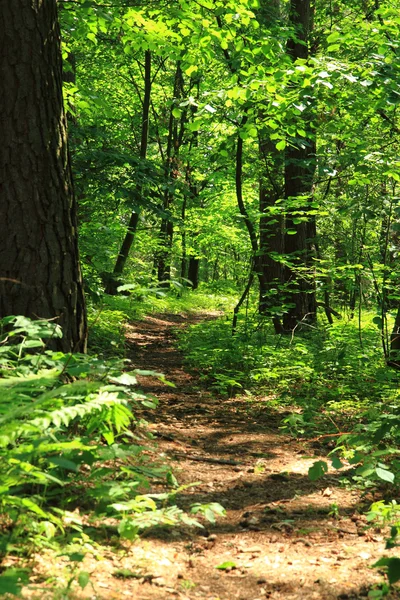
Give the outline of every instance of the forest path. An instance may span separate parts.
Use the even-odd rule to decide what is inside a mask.
[[[215,318],[217,314],[175,315],[151,315],[130,325],[127,332],[128,353],[134,367],[162,372],[176,387],[172,388],[151,377],[140,377],[140,389],[159,398],[159,408],[146,414],[157,439],[158,451],[167,455],[180,484],[201,482],[178,497],[178,505],[188,507],[195,502],[219,502],[227,509],[227,518],[218,520],[215,526],[207,526],[206,537],[201,532],[179,527],[158,535],[150,532],[134,545],[125,565],[132,567],[132,561],[149,575],[139,580],[124,580],[115,586],[112,598],[130,597],[140,600],[163,600],[167,598],[219,600],[288,600],[309,599],[330,600],[366,598],[370,584],[383,580],[370,565],[383,554],[384,542],[382,533],[365,529],[365,520],[358,512],[360,494],[340,487],[338,473],[330,475],[318,482],[311,482],[307,475],[309,466],[322,457],[316,453],[322,450],[283,435],[278,428],[282,415],[269,409],[259,400],[240,397],[224,400],[204,390],[195,375],[189,374],[183,367],[183,356],[176,347],[175,330],[207,318]],[[224,570],[215,568],[225,562],[234,562],[235,568]],[[336,518],[336,506],[341,516]]]

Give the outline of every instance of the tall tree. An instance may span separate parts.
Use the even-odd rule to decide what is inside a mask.
[[[315,133],[312,129],[312,107],[309,100],[305,98],[305,103],[309,105],[303,114],[304,137],[291,137],[288,141],[285,156],[285,197],[288,203],[288,212],[286,220],[285,251],[289,258],[291,264],[285,269],[285,282],[287,286],[287,298],[289,306],[283,320],[285,330],[292,330],[301,321],[316,321],[316,296],[307,272],[311,268],[312,244],[316,236],[315,223],[315,216],[307,216],[312,190],[316,160],[315,156],[316,152]],[[300,59],[304,61],[308,59],[310,38],[313,27],[314,15],[314,0],[291,0],[289,16],[290,24],[293,28],[293,35],[289,37],[287,45],[287,53],[294,62]],[[304,212],[304,218],[298,219],[299,210]]]
[[[78,254],[76,212],[67,142],[66,122],[62,98],[62,71],[59,29],[56,0],[5,0],[0,5],[0,129],[2,142],[0,146],[0,186],[2,197],[2,217],[0,221],[0,317],[20,314],[34,318],[54,319],[63,327],[62,340],[52,340],[51,345],[66,351],[85,351],[87,330],[83,287]]]

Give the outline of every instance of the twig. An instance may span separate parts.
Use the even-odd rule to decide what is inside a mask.
[[[243,464],[239,462],[227,459],[220,459],[208,457],[200,456],[189,455],[177,454],[175,452],[175,456],[177,457],[199,462],[207,462],[215,464],[231,465],[235,466]]]
[[[307,438],[298,438],[298,441],[313,442],[318,441],[325,438],[335,437],[339,437],[345,435],[350,435],[353,433],[351,432],[337,432],[339,433],[325,434],[321,435],[311,439]]]

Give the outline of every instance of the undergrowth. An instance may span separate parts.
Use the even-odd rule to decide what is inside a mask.
[[[223,508],[215,503],[208,505],[193,505],[188,514],[177,506],[176,497],[182,490],[168,465],[155,455],[145,424],[136,414],[142,406],[155,410],[158,402],[137,390],[136,374],[157,376],[165,382],[161,374],[128,370],[128,362],[116,357],[104,360],[94,355],[65,354],[46,349],[46,339],[60,337],[62,333],[58,325],[44,321],[34,321],[21,316],[4,318],[0,323],[3,329],[0,345],[0,595],[8,593],[16,596],[29,581],[29,570],[24,562],[36,549],[49,548],[66,555],[74,566],[69,570],[72,574],[66,583],[67,592],[75,582],[85,588],[91,577],[79,568],[89,543],[97,537],[106,523],[121,539],[134,541],[141,531],[150,527],[182,524],[202,527],[198,515],[213,521],[216,515],[223,515]],[[104,330],[121,315],[112,313],[102,324]],[[150,493],[153,485],[162,486],[159,494]],[[72,537],[74,541],[72,550],[69,541]]]
[[[228,310],[234,305],[235,297],[232,290],[227,290],[226,295],[220,295],[210,287],[203,285],[200,290],[193,292],[180,285],[167,292],[157,287],[147,288],[137,285],[130,287],[128,296],[110,296],[104,295],[96,302],[91,301],[88,308],[89,328],[89,352],[100,354],[104,357],[113,356],[124,356],[125,340],[124,336],[125,324],[133,320],[140,320],[145,315],[157,313],[166,313],[173,314],[182,313],[187,314],[202,311],[223,311]]]
[[[378,403],[398,402],[398,390],[399,374],[386,366],[383,359],[379,333],[367,314],[363,326],[363,338],[360,346],[358,323],[351,320],[336,322],[333,326],[323,325],[294,335],[276,336],[269,323],[258,320],[242,319],[236,335],[232,336],[230,318],[223,318],[190,326],[180,334],[180,346],[190,367],[198,370],[203,381],[223,397],[246,391],[264,400],[266,408],[291,406],[302,410],[303,418],[291,427],[292,433],[304,433],[307,426],[307,415],[314,416],[313,421],[309,423],[310,433],[314,435],[319,432],[318,415],[321,409],[331,417],[336,416],[340,422],[345,415],[359,420],[360,414],[372,415],[379,411]],[[325,432],[328,425],[335,430],[335,425],[328,419],[322,424]]]
[[[224,318],[193,325],[181,332],[179,342],[189,367],[199,373],[201,381],[223,397],[239,395],[248,399],[249,411],[281,414],[281,430],[294,436],[317,440],[329,458],[315,462],[309,471],[310,479],[315,480],[324,476],[330,468],[340,469],[346,465],[352,485],[368,489],[382,490],[385,498],[372,506],[368,516],[371,522],[385,520],[391,526],[386,548],[399,547],[400,519],[397,503],[390,499],[398,496],[400,485],[400,411],[399,372],[388,367],[384,361],[380,336],[374,321],[375,315],[365,313],[361,323],[351,319],[337,321],[332,325],[324,324],[288,335],[278,337],[273,331],[271,325],[256,318],[242,317],[236,335],[232,336],[231,320]],[[384,557],[374,565],[386,573],[389,584],[372,591],[370,597],[380,598],[390,591],[390,586],[400,580],[400,558]]]

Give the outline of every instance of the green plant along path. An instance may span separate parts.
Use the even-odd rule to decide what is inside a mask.
[[[384,452],[380,433],[383,423],[395,421],[394,411],[378,411],[379,394],[397,394],[390,377],[373,386],[373,379],[379,376],[378,351],[369,346],[371,361],[365,375],[371,378],[368,397],[363,397],[360,386],[356,399],[351,356],[341,377],[331,378],[331,368],[339,369],[337,354],[357,347],[350,324],[334,330],[323,344],[316,334],[302,339],[300,356],[295,341],[282,340],[288,363],[264,352],[270,366],[255,388],[251,375],[259,366],[246,367],[244,346],[257,345],[260,359],[269,332],[246,333],[251,322],[243,320],[235,342],[224,314],[207,309],[193,313],[155,313],[127,325],[126,344],[135,372],[121,374],[119,361],[66,356],[45,350],[40,339],[60,334],[54,325],[17,318],[2,347],[3,389],[10,401],[2,416],[3,522],[2,592],[38,598],[75,597],[117,598],[160,599],[174,593],[186,598],[329,598],[398,597],[385,583],[377,568],[386,569],[393,582],[397,576],[396,539],[399,511],[395,501],[388,501],[397,474],[393,444]],[[320,343],[320,353],[335,351],[331,361],[313,362],[304,356]],[[107,311],[96,319],[97,336],[106,335],[110,317]],[[348,387],[348,401],[327,400],[335,386]],[[212,296],[197,295],[198,304],[216,303]],[[313,381],[314,397],[304,402]],[[15,336],[24,336],[17,345],[8,345]],[[119,307],[129,313],[129,304],[122,300]],[[43,348],[40,354],[30,354],[35,347]],[[375,570],[369,568],[384,553]]]

